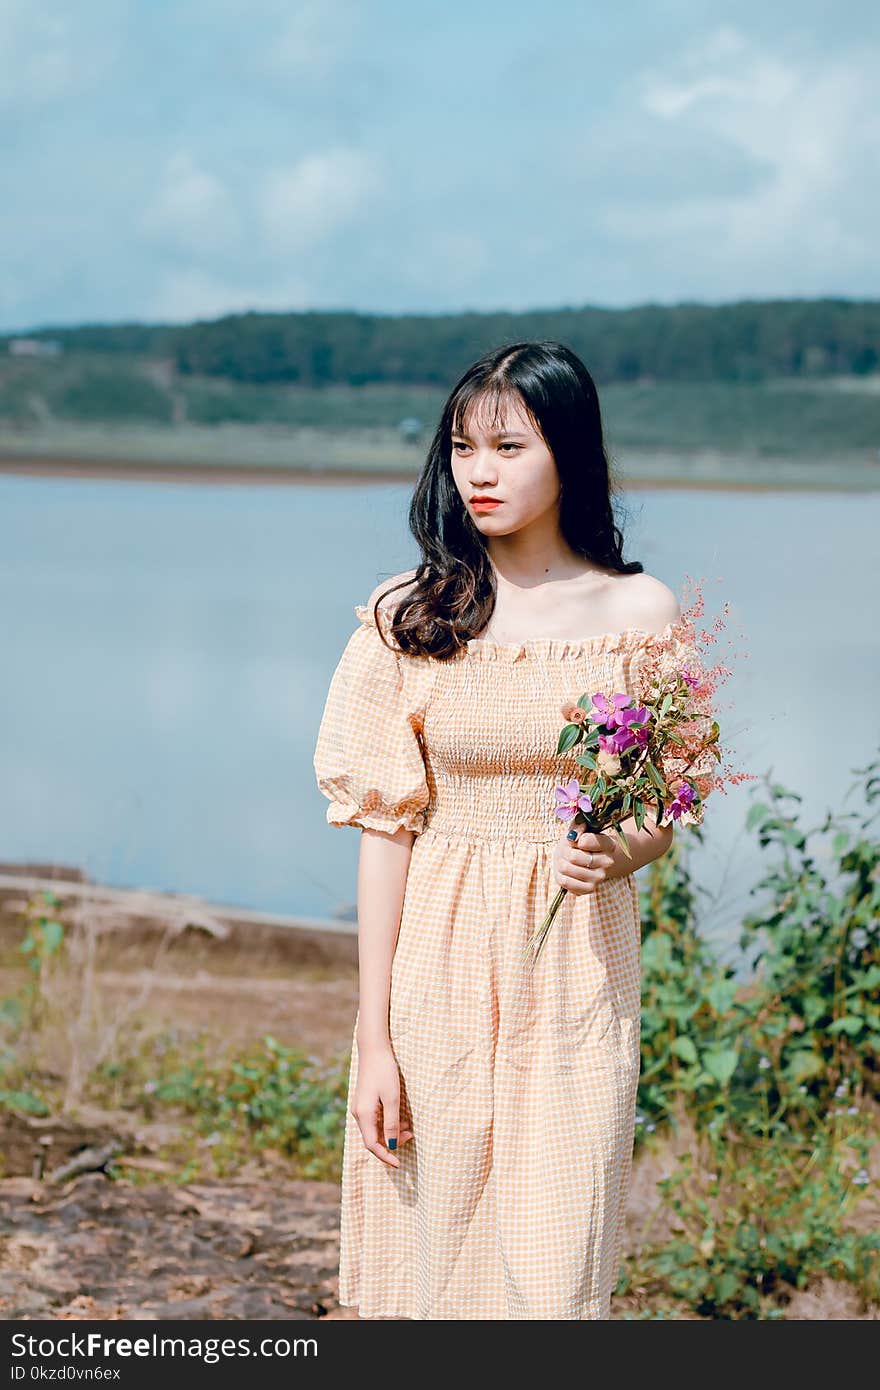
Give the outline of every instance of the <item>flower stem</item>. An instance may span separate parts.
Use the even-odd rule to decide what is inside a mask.
[[[521,957],[521,965],[531,970],[535,965],[540,951],[555,917],[568,890],[562,886],[555,896],[547,913],[539,927],[528,939]]]

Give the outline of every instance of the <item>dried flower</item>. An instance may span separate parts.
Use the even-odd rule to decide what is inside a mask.
[[[580,747],[578,760],[589,777],[589,796],[577,776],[555,788],[555,815],[564,821],[582,815],[581,825],[592,832],[614,831],[626,855],[632,856],[622,824],[632,818],[639,830],[650,815],[658,827],[665,824],[701,825],[705,801],[715,789],[752,779],[752,774],[717,770],[723,758],[714,706],[715,690],[730,670],[719,664],[708,668],[701,660],[698,644],[708,645],[715,641],[714,633],[696,631],[696,619],[702,615],[704,604],[698,587],[696,600],[660,634],[653,634],[634,655],[629,668],[630,691],[597,691],[561,705],[566,727],[560,735],[558,754]],[[529,937],[522,955],[523,963],[533,965],[568,889],[560,888],[539,928]]]
[[[564,720],[569,723],[581,724],[585,722],[587,715],[587,711],[575,702],[566,701],[561,707],[561,712]]]

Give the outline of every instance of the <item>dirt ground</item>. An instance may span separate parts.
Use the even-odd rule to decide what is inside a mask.
[[[354,1310],[339,1308],[337,1294],[339,1196],[337,1184],[293,1179],[261,1159],[233,1178],[180,1183],[159,1156],[170,1126],[128,1113],[79,1106],[74,1116],[35,1118],[0,1109],[0,1319],[281,1319],[356,1318]],[[206,1032],[226,1041],[255,1042],[269,1031],[282,1043],[328,1060],[349,1048],[357,1001],[356,939],[351,932],[325,933],[226,921],[220,936],[192,928],[179,932],[153,972],[160,924],[139,910],[120,917],[117,909],[112,929],[100,938],[94,988],[107,1016],[142,997],[141,1012],[156,1032],[172,1026],[181,1034]],[[632,1249],[657,1205],[655,1183],[671,1166],[674,1150],[669,1145],[642,1154],[635,1164],[625,1244]],[[786,1314],[795,1319],[862,1319],[880,1316],[880,1309],[863,1308],[847,1287],[830,1283],[798,1295]],[[21,938],[20,895],[0,892],[0,1000],[14,991],[24,979],[16,949]],[[103,1169],[111,1153],[149,1183],[110,1179]],[[51,1181],[54,1168],[95,1150],[85,1170],[63,1181]],[[625,1300],[617,1300],[614,1316],[626,1314]]]

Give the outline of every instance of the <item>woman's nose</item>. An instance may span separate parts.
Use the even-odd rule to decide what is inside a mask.
[[[491,454],[482,457],[477,453],[472,461],[471,480],[473,484],[497,481],[497,469],[492,465]]]

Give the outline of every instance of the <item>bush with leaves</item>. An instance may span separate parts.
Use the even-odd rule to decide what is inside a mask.
[[[787,806],[801,798],[765,777],[766,798],[751,807],[747,824],[758,831],[761,846],[775,848],[781,857],[751,893],[770,892],[768,903],[745,918],[740,946],[758,948],[750,962],[754,978],[739,984],[730,968],[721,966],[697,931],[694,890],[678,844],[652,865],[641,901],[643,994],[640,1116],[654,1126],[684,1105],[696,1127],[731,1125],[740,1133],[767,1133],[776,1126],[798,1132],[846,1086],[853,1096],[876,1095],[880,1039],[880,844],[871,832],[880,791],[880,761],[859,771],[866,811],[829,814],[818,829],[804,832]]]
[[[780,1317],[794,1292],[823,1277],[849,1282],[867,1302],[880,1298],[880,1232],[856,1229],[850,1220],[862,1202],[868,1179],[868,1154],[873,1140],[861,1118],[834,1120],[797,1144],[781,1134],[762,1141],[730,1143],[720,1136],[704,1141],[700,1155],[683,1154],[673,1174],[658,1183],[662,1211],[671,1218],[671,1234],[664,1240],[645,1244],[625,1261],[617,1292],[636,1296],[654,1309],[684,1304],[702,1317],[733,1320]]]
[[[342,1137],[346,1112],[347,1068],[343,1058],[324,1063],[267,1035],[241,1053],[205,1056],[203,1044],[184,1057],[177,1057],[173,1050],[159,1060],[155,1075],[144,1082],[139,1100],[148,1114],[157,1106],[175,1107],[193,1116],[199,1134],[209,1139],[217,1171],[229,1171],[249,1152],[272,1149],[293,1161],[294,1171],[306,1178],[334,1178],[340,1175]]]
[[[663,1120],[674,1124],[676,1112],[683,1105],[698,1124],[705,1126],[723,1107],[726,1090],[738,1058],[737,1011],[735,1004],[737,985],[732,969],[720,965],[696,927],[696,896],[683,851],[676,838],[670,851],[652,864],[646,890],[641,899],[642,941],[642,975],[641,1066],[637,1133],[651,1132]],[[702,840],[703,830],[696,826],[688,833]]]
[[[871,831],[880,790],[880,762],[859,770],[866,810],[828,815],[817,830],[803,831],[790,807],[801,799],[766,777],[766,799],[752,806],[747,823],[779,860],[752,892],[770,894],[767,903],[744,920],[741,946],[755,948],[752,979],[739,985],[698,936],[693,888],[677,847],[652,865],[642,906],[643,946],[642,1072],[639,1099],[643,1133],[684,1110],[696,1136],[699,1158],[685,1154],[676,1171],[658,1184],[661,1200],[656,1213],[672,1220],[671,1238],[643,1248],[628,1261],[619,1289],[649,1296],[652,1309],[684,1303],[701,1316],[728,1318],[781,1317],[791,1292],[822,1276],[848,1280],[866,1300],[879,1298],[880,1241],[875,1211],[869,1232],[857,1230],[849,1219],[872,1198],[868,1153],[876,1137],[877,1045],[880,1040],[880,846]]]
[[[747,823],[758,832],[761,847],[775,847],[778,861],[752,892],[768,891],[770,902],[744,920],[741,945],[745,951],[758,947],[751,963],[757,969],[756,986],[746,1002],[748,1047],[744,1050],[738,1083],[741,1090],[753,1085],[762,1067],[771,1083],[768,1098],[773,1117],[781,1123],[803,1095],[826,1107],[842,1085],[855,1094],[878,1097],[880,1042],[880,847],[874,827],[880,795],[880,761],[858,771],[863,791],[866,811],[829,814],[817,828],[802,830],[795,811],[801,797],[767,779],[767,799],[751,806]]]

